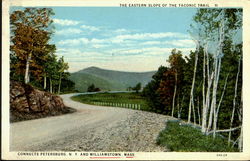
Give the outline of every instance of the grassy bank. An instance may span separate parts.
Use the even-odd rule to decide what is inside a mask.
[[[203,135],[200,129],[192,127],[191,125],[183,124],[182,124],[178,121],[168,121],[166,125],[166,128],[161,132],[160,133],[157,140],[157,144],[161,145],[166,147],[172,151],[183,152],[233,152],[238,150],[227,146],[227,139],[220,137],[222,136],[218,136],[214,139],[213,140],[213,136],[209,135],[210,136]]]
[[[141,109],[140,107],[141,110],[146,110],[149,108],[146,101],[140,94],[141,93],[100,93],[96,94],[82,95],[77,96],[73,96],[72,99],[79,102],[88,104],[101,103],[108,103],[129,104],[133,104],[140,105]],[[106,104],[105,106],[107,106]]]

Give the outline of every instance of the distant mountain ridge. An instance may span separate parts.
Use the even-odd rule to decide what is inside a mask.
[[[117,91],[125,90],[129,87],[134,87],[137,83],[141,83],[143,87],[144,86],[152,79],[152,77],[156,72],[157,71],[141,72],[132,72],[120,71],[103,69],[96,67],[88,67],[90,68],[86,68],[74,73],[71,73],[70,79],[75,82],[76,89],[80,91],[80,92],[84,92],[88,89],[86,88],[93,83],[97,87],[98,87],[102,90],[119,90]]]

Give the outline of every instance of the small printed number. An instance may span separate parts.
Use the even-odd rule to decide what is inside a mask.
[[[217,154],[218,157],[226,157],[228,155],[226,154]]]

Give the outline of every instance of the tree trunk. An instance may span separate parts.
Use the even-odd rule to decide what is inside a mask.
[[[218,118],[217,113],[217,107],[218,109],[217,104],[216,99],[215,99],[214,104],[214,118],[213,122],[214,120],[213,125],[213,130],[216,131],[217,127],[217,116]],[[218,72],[217,75],[216,86],[215,97],[217,96],[217,91],[219,79],[221,66],[221,58],[219,58]],[[213,137],[215,137],[215,131],[213,134]]]
[[[202,115],[202,131],[203,133],[207,132],[207,120],[208,112],[210,105],[210,90],[213,78],[214,73],[212,71],[211,75],[210,72],[209,57],[207,49],[207,45],[206,44],[205,49],[206,60],[207,66],[207,80],[208,88],[207,86],[206,96],[203,97],[206,97],[205,102],[205,106],[203,106]],[[203,85],[205,84],[204,82]]]
[[[199,105],[199,97],[197,97],[197,105],[198,119],[198,124],[201,125],[201,119]]]
[[[207,130],[209,131],[211,129],[213,120],[215,105],[216,107],[216,100],[217,88],[216,84],[218,69],[218,58],[219,57],[215,56],[214,65],[214,70],[215,68],[214,75],[213,85],[212,92],[212,100],[210,108],[210,111],[208,124],[208,128]]]
[[[210,105],[210,97],[212,82],[214,76],[214,72],[212,72],[212,73],[208,80],[208,86],[206,96],[206,111],[203,110],[203,120],[204,118],[203,122],[206,131],[207,133],[209,129],[207,125],[207,121],[208,113]],[[205,115],[204,113],[205,111]],[[205,132],[204,130],[203,132]]]
[[[178,118],[181,119],[181,112],[183,107],[183,103],[185,95],[183,95],[182,98],[181,102],[181,106],[178,114]]]
[[[241,123],[241,130],[238,143],[238,148],[241,153],[243,150],[243,133],[242,118],[242,114],[243,100],[243,96],[242,87],[241,90],[241,101],[240,108],[239,119]]]
[[[238,68],[237,77],[236,75],[235,89],[233,103],[233,108],[231,118],[230,124],[230,128],[231,130],[232,126],[234,120],[234,116],[236,105],[237,91],[238,83],[238,79],[240,71],[241,60],[241,56],[239,59]],[[229,132],[228,141],[228,145],[230,145],[231,139],[231,131]]]
[[[195,109],[194,102],[192,102],[193,114],[193,121],[195,125],[196,123],[196,116]]]
[[[199,45],[198,43],[197,46],[198,46],[196,50],[198,51],[196,51],[195,60],[195,64],[193,78],[192,85],[190,93],[190,97],[189,108],[188,119],[188,123],[190,123],[191,119],[191,107],[193,103],[193,93],[195,81],[196,73],[197,64],[198,60]],[[194,114],[195,116],[195,113]]]
[[[177,88],[177,71],[176,69],[175,78],[175,86],[173,98],[172,105],[172,113],[171,115],[173,118],[175,106],[175,100]]]
[[[46,86],[47,81],[46,83],[47,79],[46,78],[48,77],[44,76],[44,90],[46,90],[46,89],[47,84]]]
[[[205,132],[206,126],[206,119],[207,115],[206,112],[207,114],[206,110],[207,112],[206,101],[205,91],[206,75],[206,51],[204,51],[203,62],[203,83],[202,96],[203,100],[202,101],[202,108],[203,112],[202,119],[202,132]],[[200,113],[199,116],[199,125],[201,120],[200,119]],[[207,45],[206,45],[204,50],[207,50]]]
[[[60,94],[61,83],[62,73],[61,71],[59,81],[58,91],[58,94]]]
[[[180,107],[179,98],[179,94],[178,92],[177,101],[177,111],[178,115],[177,113],[178,117],[177,115],[178,119],[180,119]]]
[[[215,133],[217,126],[219,111],[224,95],[227,84],[227,80],[228,80],[229,73],[228,73],[225,80],[225,84],[224,85],[222,94],[217,108],[216,113],[214,117],[214,123],[215,121],[214,126],[215,124],[214,130],[213,128],[214,134],[212,135],[215,135]]]
[[[28,57],[26,63],[25,76],[24,80],[25,78],[25,84],[29,83],[29,72],[30,62],[32,54],[30,53],[29,52]]]
[[[219,43],[219,45],[217,49],[216,55],[214,57],[214,76],[213,88],[212,97],[212,101],[210,110],[210,114],[209,121],[208,129],[209,131],[212,125],[212,120],[213,122],[213,132],[214,130],[213,136],[215,139],[215,132],[217,127],[216,124],[215,119],[216,115],[217,101],[217,91],[219,78],[220,74],[221,64],[222,52],[224,37],[224,20],[222,20],[220,28],[218,29],[219,39],[218,37]],[[224,12],[223,10],[222,12]]]
[[[52,79],[50,77],[50,93],[54,93],[53,92],[52,89],[53,91]]]

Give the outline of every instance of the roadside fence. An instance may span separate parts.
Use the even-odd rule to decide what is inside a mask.
[[[120,103],[105,102],[93,102],[90,104],[101,106],[106,106],[119,107],[133,109],[137,110],[141,110],[141,105],[139,104],[134,104]]]

